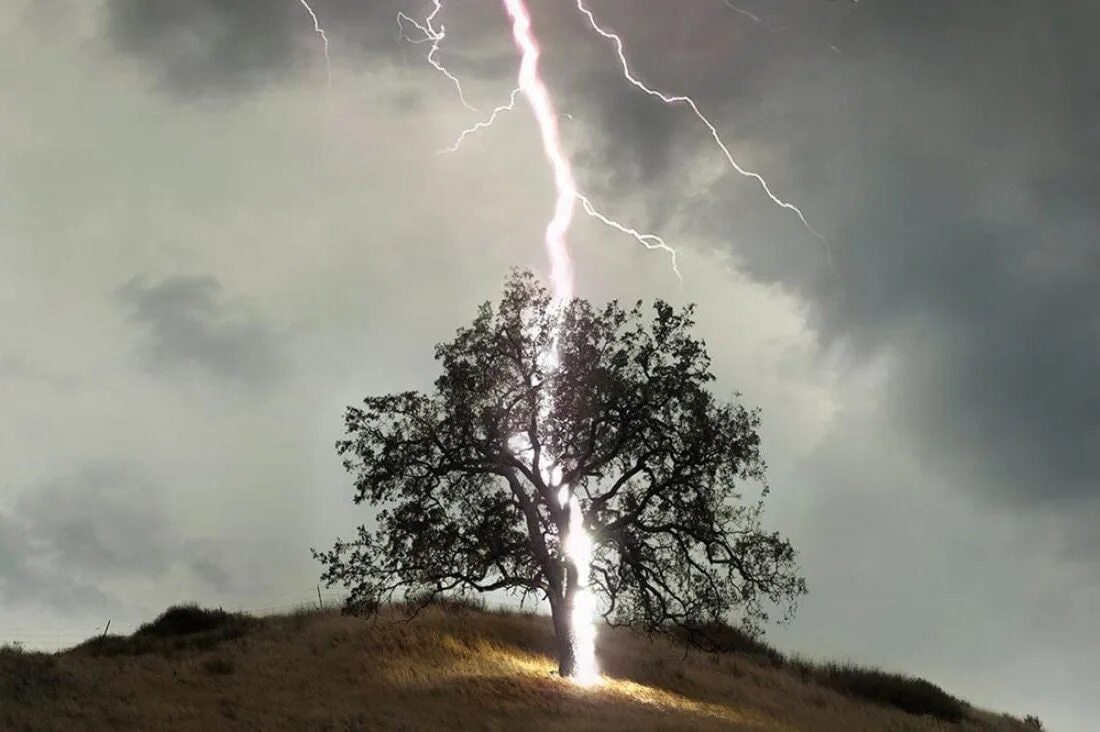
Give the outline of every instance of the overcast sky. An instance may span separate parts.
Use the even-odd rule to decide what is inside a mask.
[[[1090,0],[864,0],[860,3],[789,0],[590,0],[600,19],[623,34],[639,75],[659,88],[695,95],[745,166],[759,171],[829,239],[829,250],[729,166],[688,111],[664,107],[623,83],[609,45],[587,29],[569,2],[533,2],[546,67],[582,186],[607,213],[662,235],[682,252],[682,285],[664,257],[584,218],[572,236],[581,296],[695,301],[723,392],[762,408],[771,490],[768,524],[792,537],[812,588],[793,624],[769,632],[783,648],[919,673],[979,705],[1042,717],[1052,729],[1083,729],[1100,716],[1095,658],[1100,651],[1100,171],[1098,5]],[[554,195],[531,117],[522,105],[453,156],[435,155],[480,116],[461,107],[452,86],[425,62],[426,46],[398,42],[396,12],[423,17],[428,2],[314,0],[331,42],[332,90],[313,24],[298,0],[0,0],[0,607],[0,640],[88,634],[108,618],[125,627],[181,600],[255,608],[306,599],[319,573],[308,553],[366,519],[333,452],[343,406],[367,394],[427,386],[436,374],[431,347],[469,319],[516,264],[546,271],[540,240]],[[452,0],[441,57],[464,79],[470,103],[484,110],[507,99],[516,71],[506,20],[496,0]]]

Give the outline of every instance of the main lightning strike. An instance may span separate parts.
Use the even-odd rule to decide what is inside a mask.
[[[593,31],[611,42],[615,49],[624,78],[631,84],[645,93],[669,105],[685,105],[690,108],[699,121],[704,125],[730,165],[738,174],[755,180],[770,200],[776,205],[793,213],[807,230],[824,245],[831,266],[831,251],[825,238],[815,230],[799,207],[777,196],[762,175],[744,168],[736,159],[722,138],[716,127],[702,112],[693,98],[682,95],[671,95],[649,87],[635,76],[627,59],[623,40],[619,35],[601,26],[590,9],[585,5],[584,0],[575,0],[578,11],[584,15]]]
[[[566,237],[573,219],[578,192],[571,164],[562,144],[557,117],[549,90],[541,79],[539,67],[540,49],[531,29],[531,17],[523,0],[502,0],[513,24],[513,37],[521,58],[518,80],[518,87],[529,103],[539,128],[545,157],[551,168],[557,193],[554,214],[546,229],[545,243],[550,261],[550,276],[554,298],[566,304],[573,297],[573,278]]]
[[[521,64],[519,84],[510,94],[508,102],[495,107],[487,118],[462,131],[452,145],[439,151],[438,154],[456,154],[469,136],[493,126],[501,114],[514,110],[519,95],[524,94],[535,109],[535,104],[529,91],[532,90],[544,115],[536,114],[545,148],[549,139],[552,150],[545,152],[554,172],[558,188],[557,213],[547,232],[547,247],[551,260],[551,277],[554,281],[556,269],[565,266],[554,262],[561,252],[567,252],[564,238],[573,219],[572,202],[566,203],[562,197],[571,195],[588,216],[616,231],[632,238],[648,250],[661,250],[670,256],[672,270],[682,283],[683,277],[678,265],[678,252],[657,234],[644,233],[610,218],[598,210],[589,198],[578,190],[569,160],[562,147],[557,119],[561,115],[554,110],[549,92],[537,74],[539,50],[530,29],[530,15],[525,11],[526,35],[531,43],[516,41],[521,53]],[[532,67],[539,86],[533,87],[530,77]],[[508,12],[512,13],[510,1],[503,0]],[[533,59],[526,71],[522,65]]]
[[[558,307],[565,306],[573,297],[573,273],[566,238],[580,194],[577,189],[570,160],[562,144],[557,114],[549,91],[541,77],[539,67],[540,48],[532,30],[531,16],[523,0],[502,0],[512,22],[513,38],[521,57],[517,86],[530,105],[539,128],[545,156],[552,170],[557,194],[554,214],[546,229],[545,241],[550,261],[550,278],[554,300]],[[575,680],[588,687],[601,681],[595,656],[595,599],[588,587],[591,573],[592,541],[584,526],[580,503],[568,485],[560,484],[560,468],[551,481],[560,485],[558,500],[561,508],[568,508],[568,522],[562,548],[577,573],[577,587],[572,599],[571,620],[573,635],[570,639],[575,663]],[[541,356],[548,367],[554,368],[558,361],[556,333],[550,351]],[[554,405],[547,401],[542,404],[543,417],[547,416]]]
[[[508,102],[496,107],[486,119],[463,131],[453,145],[439,153],[456,153],[470,135],[492,126],[501,114],[513,110],[521,93],[526,98],[535,116],[545,156],[553,174],[556,195],[554,213],[543,235],[550,263],[550,282],[555,305],[560,308],[574,297],[573,268],[566,240],[578,202],[587,215],[652,250],[661,250],[670,255],[673,269],[682,282],[676,251],[657,235],[643,233],[607,217],[578,189],[569,156],[564,147],[552,96],[542,78],[539,70],[540,49],[525,0],[501,0],[512,23],[513,38],[521,57],[517,88],[511,92]],[[559,489],[558,501],[561,509],[568,509],[568,525],[562,538],[562,550],[577,571],[578,581],[571,612],[573,631],[572,644],[576,665],[576,682],[586,686],[600,682],[595,650],[597,606],[589,586],[594,543],[584,526],[580,501],[569,485],[562,483],[560,465],[543,477]],[[799,208],[777,197],[763,176],[743,168],[733,156],[716,129],[690,97],[669,95],[648,87],[633,75],[620,36],[603,28],[582,0],[576,0],[576,8],[585,16],[593,30],[614,44],[625,79],[637,88],[669,105],[686,104],[706,127],[732,167],[740,174],[755,180],[775,205],[795,213],[807,230],[829,247],[825,239],[813,229]],[[434,25],[442,9],[442,0],[433,0],[433,11],[421,22],[400,11],[396,18],[401,39],[414,44],[431,43],[427,61],[454,84],[461,102],[468,110],[477,110],[467,101],[460,80],[437,59],[440,46],[446,35],[444,27]],[[322,38],[329,88],[333,85],[328,37],[308,0],[298,0],[313,20],[314,31]],[[556,332],[550,350],[542,355],[543,366],[556,369],[559,358]],[[420,31],[422,38],[412,38],[406,31],[406,23]],[[759,18],[723,0],[732,9],[760,22]],[[539,409],[545,419],[553,406],[548,400]],[[512,446],[518,453],[531,450],[518,442]]]
[[[312,19],[315,33],[320,36],[323,44],[323,50],[326,67],[327,87],[331,91],[333,82],[331,61],[329,49],[329,40],[326,32],[323,28],[321,24],[318,16],[310,5],[307,0],[299,0]]]
[[[442,0],[433,0],[433,10],[422,23],[401,11],[396,15],[401,38],[410,43],[418,44],[428,42],[432,43],[426,58],[430,65],[452,82],[456,89],[462,105],[471,111],[478,111],[467,100],[460,80],[441,63],[437,57],[442,42],[446,35],[444,26],[440,25],[437,30],[434,24],[436,18],[442,11]],[[410,37],[406,32],[404,25],[406,21],[424,35],[419,39]]]

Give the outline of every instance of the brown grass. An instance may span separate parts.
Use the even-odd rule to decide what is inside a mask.
[[[551,626],[545,617],[432,607],[407,623],[395,609],[372,621],[328,613],[304,613],[260,619],[246,631],[213,643],[141,645],[135,653],[98,653],[92,643],[54,657],[0,650],[0,730],[303,730],[315,732],[354,732],[362,730],[765,730],[1029,730],[1010,718],[974,711],[954,724],[852,699],[766,658],[738,653],[705,654],[619,630],[604,630],[597,648],[607,683],[586,691],[553,675]]]

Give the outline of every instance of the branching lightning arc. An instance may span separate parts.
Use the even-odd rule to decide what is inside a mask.
[[[624,42],[619,35],[606,29],[598,22],[593,13],[585,4],[583,0],[576,0],[576,6],[579,12],[584,15],[592,29],[601,36],[610,41],[614,46],[623,76],[630,84],[647,94],[669,105],[686,105],[705,127],[730,166],[739,174],[755,181],[774,204],[793,213],[807,230],[825,246],[827,256],[830,252],[827,242],[823,236],[815,230],[799,207],[777,196],[765,178],[761,175],[745,168],[738,162],[713,123],[704,115],[693,98],[681,95],[671,95],[648,86],[638,79],[634,74],[625,52]]]
[[[521,4],[531,45],[517,45],[521,53],[520,84],[510,93],[508,101],[495,107],[487,117],[461,132],[452,145],[439,151],[441,155],[457,153],[471,135],[493,126],[501,115],[514,109],[520,94],[524,95],[534,107],[532,98],[523,84],[523,63],[529,50],[534,52],[534,73],[543,89],[552,119],[549,126],[539,125],[545,148],[548,134],[555,144],[555,158],[548,158],[557,177],[558,163],[564,163],[569,175],[569,192],[575,202],[579,202],[585,214],[618,232],[632,238],[647,249],[664,251],[669,257],[674,274],[682,281],[682,276],[678,264],[678,252],[659,235],[640,232],[636,228],[620,223],[600,211],[588,196],[578,190],[569,159],[561,144],[557,119],[562,116],[553,110],[552,97],[538,76],[538,57],[540,53],[537,41],[530,29],[530,15],[525,3]],[[434,42],[428,59],[436,70],[453,80],[462,96],[461,85],[456,76],[432,57],[442,39],[441,31],[434,31],[432,21],[441,10],[441,0],[434,0],[432,14],[422,24],[403,13],[398,13],[398,23],[404,39],[413,43]],[[424,34],[424,38],[412,39],[403,31],[405,22],[419,29]],[[572,220],[572,203],[565,227],[561,232],[563,250],[568,261],[568,249],[565,245],[565,238]],[[511,16],[510,2],[504,0],[505,7]],[[559,186],[558,206],[563,205]],[[553,254],[551,254],[551,268],[553,269]]]
[[[330,55],[329,40],[326,32],[322,27],[318,16],[307,0],[298,0],[308,13],[313,23],[314,32],[321,38],[326,68],[327,86],[331,90],[333,81],[331,60]]]
[[[550,262],[550,278],[554,297],[559,306],[573,299],[573,274],[566,237],[573,218],[578,193],[570,160],[562,145],[557,113],[554,108],[552,97],[539,72],[539,45],[532,31],[530,15],[523,0],[502,0],[512,21],[514,42],[522,55],[517,85],[531,107],[539,127],[544,153],[552,170],[557,194],[554,214],[546,229],[545,240]],[[590,685],[600,680],[595,655],[595,602],[587,587],[591,571],[591,540],[584,526],[579,501],[567,485],[560,485],[558,500],[562,508],[569,508],[569,522],[563,541],[563,551],[576,568],[579,586],[573,597],[572,620],[573,635],[571,639],[576,665],[576,680],[583,685]],[[558,359],[558,353],[546,353],[546,361],[553,365]],[[543,407],[548,413],[554,406],[548,403]],[[557,349],[555,336],[552,351]]]
[[[434,24],[437,17],[442,11],[442,0],[433,0],[433,9],[423,22],[419,22],[403,12],[398,13],[397,20],[402,39],[413,44],[430,42],[431,46],[427,58],[428,62],[440,73],[450,80],[456,89],[461,103],[468,109],[477,112],[476,107],[472,106],[467,100],[460,80],[443,65],[438,59],[438,54],[442,43],[446,36],[445,27],[441,24],[437,29]],[[405,30],[405,23],[409,24],[422,34],[422,38],[411,38]]]
[[[603,214],[578,187],[569,155],[564,146],[552,95],[541,76],[539,61],[541,52],[526,0],[501,0],[511,23],[514,43],[520,55],[517,87],[511,92],[507,102],[494,108],[486,118],[463,131],[453,144],[439,153],[457,153],[469,136],[492,126],[502,114],[513,110],[522,95],[533,112],[556,191],[553,215],[546,227],[544,239],[549,261],[551,291],[558,307],[572,299],[574,292],[573,265],[567,240],[578,203],[585,214],[650,249],[661,250],[670,255],[674,272],[679,276],[676,250],[655,234],[642,233]],[[595,657],[596,601],[588,589],[593,543],[584,526],[580,502],[568,485],[560,485],[560,468],[551,482],[559,487],[559,504],[569,508],[569,522],[562,549],[578,571],[580,583],[572,613],[574,636],[572,641],[577,664],[577,681],[587,686],[600,680]],[[755,181],[773,204],[795,215],[812,235],[821,241],[832,264],[827,241],[810,224],[800,208],[776,195],[764,176],[742,167],[716,129],[692,97],[664,93],[645,84],[633,73],[622,37],[601,25],[583,0],[575,0],[576,8],[593,31],[613,44],[623,78],[642,92],[670,106],[686,106],[704,126],[734,172]],[[435,25],[443,9],[443,0],[432,0],[432,11],[420,22],[402,11],[396,16],[401,39],[412,44],[431,44],[426,60],[455,86],[460,102],[469,110],[477,111],[468,101],[461,82],[437,57],[446,34],[443,24]],[[328,59],[328,39],[316,14],[306,0],[299,0],[312,17],[315,32],[323,39],[326,63]],[[556,344],[544,357],[552,369],[558,360]],[[728,6],[760,23],[759,18],[725,1]],[[411,36],[407,28],[414,28],[421,36]],[[553,404],[546,404],[544,410],[553,409]],[[332,67],[328,65],[330,86]]]
[[[682,280],[677,261],[677,251],[657,234],[645,233],[611,218],[599,210],[588,196],[578,189],[568,156],[563,149],[551,96],[538,74],[539,47],[531,28],[530,14],[524,0],[501,0],[512,20],[515,35],[517,18],[521,19],[528,43],[524,45],[515,38],[522,55],[519,86],[512,91],[507,102],[494,108],[487,118],[462,131],[453,144],[439,153],[457,153],[469,136],[492,126],[503,113],[513,110],[521,92],[538,113],[539,105],[548,110],[549,118],[539,119],[544,148],[554,174],[558,193],[555,214],[548,229],[547,241],[552,271],[565,278],[555,283],[555,292],[563,296],[572,294],[571,266],[566,239],[573,217],[574,203],[579,202],[585,214],[618,232],[630,237],[648,249],[664,251],[669,255],[674,272]],[[755,181],[773,204],[794,214],[802,224],[824,247],[828,263],[832,268],[832,253],[827,241],[810,223],[799,207],[775,194],[770,184],[762,175],[741,165],[714,125],[692,97],[667,93],[646,85],[634,74],[621,37],[600,24],[584,0],[575,0],[576,7],[592,30],[613,44],[623,78],[634,87],[666,104],[687,106],[706,129],[731,168],[739,174]],[[397,14],[401,39],[414,44],[431,43],[427,58],[431,66],[452,82],[463,105],[472,111],[477,109],[468,101],[460,80],[437,57],[446,34],[445,26],[435,24],[443,9],[443,0],[432,0],[432,11],[420,22],[402,11]],[[298,0],[312,18],[314,30],[322,39],[329,86],[333,83],[328,37],[316,13],[307,0]],[[524,86],[524,65],[531,58],[528,68],[539,84]],[[728,7],[758,22],[758,17],[724,0]],[[406,23],[422,35],[418,38],[409,35]]]

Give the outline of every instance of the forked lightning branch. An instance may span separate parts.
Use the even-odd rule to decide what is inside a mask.
[[[461,132],[451,146],[439,152],[449,154],[458,153],[469,136],[490,128],[503,114],[513,111],[522,96],[535,117],[547,166],[555,187],[554,210],[545,230],[544,241],[548,258],[551,292],[559,308],[574,296],[574,267],[567,240],[578,205],[586,215],[651,250],[660,250],[669,255],[674,272],[680,277],[676,250],[658,235],[643,232],[603,214],[578,186],[569,153],[563,143],[552,93],[542,77],[540,65],[541,49],[526,0],[502,0],[503,8],[511,23],[513,40],[519,56],[517,84],[506,102],[495,107],[482,119]],[[599,611],[589,589],[592,542],[584,525],[580,502],[569,486],[561,483],[561,468],[551,462],[544,477],[555,489],[561,509],[569,511],[568,534],[562,538],[563,557],[575,570],[580,581],[571,612],[573,630],[572,644],[577,666],[576,681],[584,685],[596,684],[600,678],[595,656],[596,619]],[[686,107],[703,127],[732,170],[756,183],[769,202],[795,215],[803,226],[829,250],[827,242],[811,225],[800,208],[778,196],[763,175],[743,167],[694,98],[663,92],[642,82],[633,71],[621,36],[602,25],[584,0],[575,0],[576,9],[590,29],[612,45],[619,72],[624,81],[665,105]],[[473,113],[478,109],[469,102],[460,79],[439,58],[446,31],[442,20],[444,0],[433,0],[431,12],[421,21],[401,11],[396,18],[401,41],[428,47],[426,61],[452,84],[459,102]],[[322,38],[329,84],[332,78],[329,40],[314,9],[304,0],[300,0],[313,22],[313,30]],[[551,367],[558,362],[556,340],[544,357]],[[520,455],[531,448],[514,439],[513,448]],[[554,404],[542,405],[543,417],[553,412]]]

